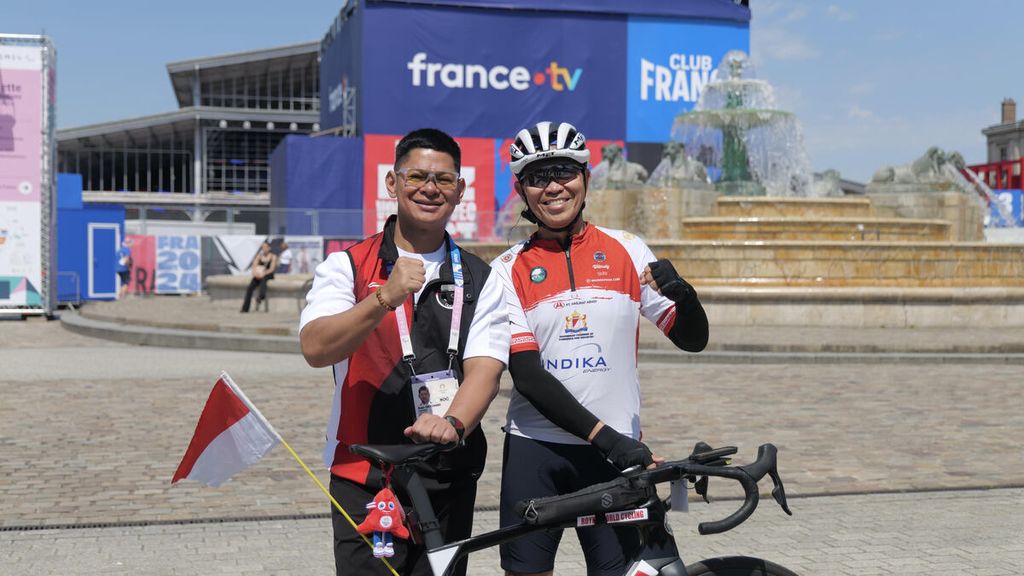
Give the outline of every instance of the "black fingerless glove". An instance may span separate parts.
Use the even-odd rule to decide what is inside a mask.
[[[638,465],[645,468],[654,462],[652,452],[641,442],[620,433],[608,425],[604,425],[597,433],[592,441],[592,445],[598,449],[604,457],[620,470],[624,470]]]
[[[696,298],[696,293],[692,286],[678,274],[670,260],[666,259],[661,259],[657,261],[649,264],[649,266],[652,276],[662,295],[676,303],[686,303]]]

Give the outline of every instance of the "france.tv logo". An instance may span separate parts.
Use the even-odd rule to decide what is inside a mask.
[[[509,90],[525,91],[533,85],[540,86],[549,85],[552,90],[559,92],[566,91],[573,92],[577,87],[583,72],[582,68],[572,69],[560,66],[557,61],[551,62],[546,68],[531,73],[527,67],[521,66],[508,67],[503,65],[487,66],[476,64],[467,64],[428,62],[426,52],[417,52],[406,65],[411,74],[412,85],[416,87],[422,86],[433,87],[440,85],[454,89]]]

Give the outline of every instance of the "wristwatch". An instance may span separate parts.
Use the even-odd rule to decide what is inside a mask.
[[[446,415],[444,418],[455,430],[457,434],[459,442],[462,442],[465,432],[465,428],[463,423],[456,417],[452,415]]]

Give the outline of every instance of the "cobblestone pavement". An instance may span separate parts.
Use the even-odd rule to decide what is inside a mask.
[[[192,434],[197,416],[220,369],[227,370],[309,465],[317,470],[331,387],[329,371],[309,369],[298,355],[155,348],[125,345],[69,334],[56,321],[0,321],[0,574],[63,574],[330,573],[328,520],[308,517],[328,511],[323,496],[284,449],[277,450],[218,490],[186,482],[171,487],[168,482]],[[805,573],[913,573],[950,567],[969,574],[1023,573],[1024,459],[1019,443],[1024,434],[1018,367],[1003,365],[648,365],[643,366],[645,435],[655,451],[668,457],[683,457],[697,439],[740,446],[739,461],[752,459],[758,444],[769,440],[780,447],[780,468],[797,516],[788,519],[768,500],[751,521],[729,535],[688,539],[687,559],[726,553],[761,554]],[[482,525],[493,526],[500,464],[500,428],[509,385],[508,381],[484,422],[492,447],[478,500]],[[204,521],[223,518],[250,519],[242,522],[117,527],[124,523]],[[583,573],[567,544],[562,574]],[[482,553],[471,574],[488,574],[494,560]],[[910,490],[944,490],[921,494],[833,495]],[[253,521],[253,518],[297,516],[296,520]],[[723,497],[735,495],[723,486],[712,492]],[[714,516],[733,503],[723,502],[714,506]],[[999,490],[964,490],[981,487],[1004,487]]]
[[[809,327],[791,326],[712,326],[708,351],[906,352],[933,352],[1024,353],[1024,330],[971,328],[951,330],[943,328],[902,329]],[[237,303],[210,300],[200,296],[161,296],[129,299],[115,302],[91,302],[81,309],[82,316],[95,319],[166,328],[180,328],[286,336],[297,334],[299,310],[294,304],[275,305],[269,313],[259,312],[239,314]],[[647,321],[641,324],[641,347],[671,349],[672,345]]]
[[[745,555],[765,558],[803,575],[831,575],[844,576],[962,574],[972,576],[1007,576],[1024,574],[1024,489],[1003,490],[842,496],[790,500],[795,516],[787,517],[771,502],[766,500],[749,521],[731,532],[713,536],[697,536],[696,523],[723,517],[734,503],[691,504],[691,514],[673,514],[671,522],[685,562],[718,556]],[[0,573],[38,576],[147,575],[175,576],[212,575],[283,575],[334,576],[329,523],[327,519],[287,520],[0,533]],[[554,572],[560,575],[585,575],[585,566],[572,532],[565,534]],[[470,556],[469,574],[476,576],[501,576],[496,549],[488,549]],[[497,512],[478,512],[475,533],[497,528]]]

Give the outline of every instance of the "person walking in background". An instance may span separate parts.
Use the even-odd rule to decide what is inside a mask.
[[[510,342],[508,314],[501,283],[485,261],[461,249],[444,230],[467,185],[460,175],[461,151],[452,137],[436,129],[421,129],[405,135],[395,149],[395,163],[384,179],[389,195],[397,200],[397,214],[388,218],[383,231],[329,257],[317,267],[300,323],[300,347],[311,367],[333,366],[334,400],[327,432],[326,462],[331,472],[330,492],[358,524],[366,515],[365,506],[384,485],[382,471],[348,449],[351,444],[460,443],[457,447],[429,459],[417,468],[431,497],[445,542],[470,537],[477,485],[486,457],[486,439],[478,424],[497,393]],[[389,573],[338,511],[332,509],[337,575],[383,575]],[[404,576],[430,576],[432,572],[422,543],[398,539],[391,563]],[[463,559],[455,574],[465,575],[466,563]],[[398,486],[403,507],[410,504]],[[430,409],[416,412],[426,399]]]
[[[282,274],[289,274],[291,265],[293,259],[293,255],[286,241],[282,241],[280,247],[278,271]]]
[[[264,240],[251,268],[252,278],[247,288],[241,312],[245,313],[249,312],[251,300],[254,292],[258,289],[256,304],[257,310],[267,296],[267,287],[268,281],[274,278],[278,260],[276,255],[271,251],[271,244]]]
[[[625,231],[601,228],[582,219],[590,176],[585,136],[568,123],[541,122],[518,133],[510,147],[515,190],[527,205],[522,216],[538,226],[538,231],[491,262],[504,284],[512,329],[512,342],[509,369],[514,386],[507,417],[500,500],[500,525],[505,528],[521,521],[514,509],[519,500],[564,494],[617,477],[624,468],[649,465],[661,461],[641,442],[640,391],[637,363],[637,340],[641,316],[656,324],[677,348],[695,353],[705,348],[708,340],[708,320],[693,288],[679,276],[669,260],[657,260],[644,241]],[[636,528],[605,525],[576,529],[590,575],[619,575],[640,543]],[[530,534],[500,546],[501,566],[511,575],[551,574],[562,530],[548,530]]]
[[[127,295],[129,290],[130,279],[133,262],[131,251],[126,240],[122,242],[120,247],[116,253],[116,271],[118,275],[120,283],[117,296],[118,300],[124,299]]]

